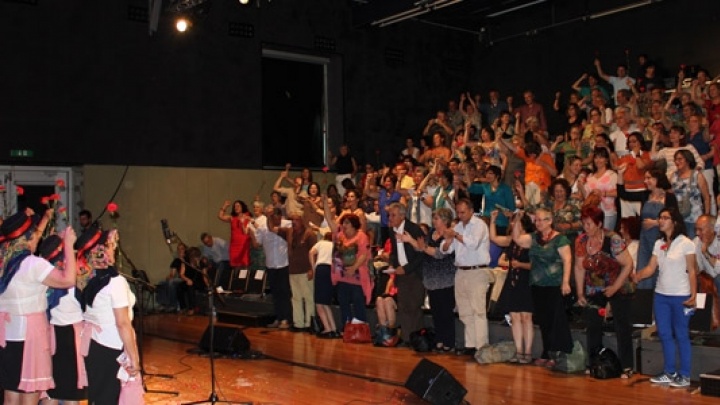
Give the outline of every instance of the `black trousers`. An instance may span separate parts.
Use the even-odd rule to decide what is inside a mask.
[[[436,343],[441,343],[446,347],[455,347],[455,316],[453,311],[455,306],[455,300],[454,285],[447,288],[427,291],[435,331]]]
[[[573,343],[571,333],[565,310],[564,299],[559,286],[543,287],[545,286],[531,286],[534,309],[534,319],[540,329],[543,343],[543,347],[542,358],[549,358],[548,353],[551,352],[562,351],[568,353],[572,353]]]
[[[269,287],[271,291],[273,302],[277,320],[281,321],[286,320],[291,323],[293,322],[292,316],[291,291],[289,276],[289,267],[284,267],[282,268],[267,268],[267,279]]]
[[[117,350],[101,345],[93,340],[91,342],[88,355],[85,359],[85,363],[88,380],[88,405],[100,405],[117,404],[119,399],[121,384],[117,377],[117,373],[120,367],[116,359],[122,352],[122,350]]]
[[[633,355],[631,309],[632,296],[616,294],[613,297],[607,298],[603,296],[588,298],[588,302],[600,308],[604,308],[607,302],[611,304],[617,341],[618,355],[623,368],[633,368],[634,362]],[[604,346],[602,340],[603,333],[602,331],[603,319],[600,315],[597,308],[586,308],[584,312],[584,317],[587,328],[586,332],[587,336],[587,348],[590,353]]]

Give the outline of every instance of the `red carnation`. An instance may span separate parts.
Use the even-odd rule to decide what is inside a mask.
[[[67,211],[67,207],[62,207],[58,209],[58,212],[61,213],[66,213]]]
[[[112,214],[117,212],[118,208],[118,206],[116,203],[112,202],[109,202],[107,206],[107,211]]]
[[[603,308],[599,308],[598,311],[598,315],[602,317],[605,317],[606,315],[606,310],[603,306]]]
[[[49,196],[48,195],[49,200],[55,201],[59,201],[60,199],[60,195],[58,194],[53,194]]]
[[[518,179],[522,176],[522,172],[519,170],[515,170],[514,175],[516,179]]]
[[[0,192],[5,192],[6,190],[5,186],[4,185],[0,185]]]
[[[63,179],[57,179],[56,182],[56,186],[59,188],[63,188],[65,187],[65,183]]]
[[[326,173],[329,171],[329,167],[328,166],[324,166],[322,169],[323,172]]]
[[[16,192],[18,196],[22,196],[24,193],[24,188],[20,186],[16,186]]]
[[[48,205],[50,200],[50,198],[46,196],[41,198],[41,204],[46,205]]]

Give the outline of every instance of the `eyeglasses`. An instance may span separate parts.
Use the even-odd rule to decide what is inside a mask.
[[[668,215],[669,216],[667,216],[662,215],[658,217],[658,220],[672,220],[672,217]]]

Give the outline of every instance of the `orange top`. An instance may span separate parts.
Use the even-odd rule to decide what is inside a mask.
[[[533,159],[527,156],[523,149],[518,149],[516,155],[526,162],[525,171],[525,180],[526,184],[532,182],[538,185],[541,191],[547,191],[547,190],[551,183],[551,176],[547,168],[537,162],[538,160],[555,169],[555,165],[552,156],[544,152],[541,152],[537,159]]]
[[[652,162],[649,153],[644,150],[637,158],[630,153],[617,160],[617,165],[627,164],[626,169],[623,175],[624,186],[626,190],[645,190],[646,186],[644,182],[644,176],[647,169],[639,169],[637,166],[637,160],[639,159],[643,161],[647,167]]]

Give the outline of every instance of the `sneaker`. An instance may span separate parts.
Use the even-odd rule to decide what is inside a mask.
[[[677,377],[677,374],[669,374],[664,372],[650,378],[650,382],[652,383],[659,384],[669,384],[673,382],[674,382]]]
[[[669,387],[680,388],[689,387],[690,385],[690,379],[689,377],[685,377],[678,374],[673,381],[669,383]]]

